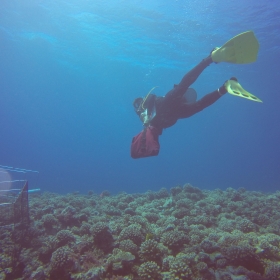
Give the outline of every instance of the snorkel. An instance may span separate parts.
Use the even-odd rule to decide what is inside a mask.
[[[145,110],[144,105],[147,99],[152,92],[155,88],[159,87],[160,86],[156,86],[151,89],[143,100],[142,104],[139,106],[142,107],[142,110]]]

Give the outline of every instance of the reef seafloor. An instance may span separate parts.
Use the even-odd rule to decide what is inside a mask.
[[[29,200],[30,224],[28,228],[0,228],[0,279],[30,279],[34,280],[53,279],[57,280],[70,279],[170,279],[227,280],[231,279],[240,280],[251,279],[255,280],[268,279],[275,280],[280,278],[280,192],[270,194],[254,191],[247,191],[243,188],[220,190],[202,190],[187,184],[183,186],[172,187],[169,191],[164,188],[156,192],[150,191],[144,193],[111,195],[107,191],[97,194],[90,192],[85,195],[74,193],[63,195],[53,193],[31,194]]]

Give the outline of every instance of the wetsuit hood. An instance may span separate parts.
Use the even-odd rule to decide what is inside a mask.
[[[141,106],[143,102],[143,98],[141,97],[139,97],[135,99],[133,103],[133,105],[135,112],[139,115],[141,114],[142,110],[141,111]]]

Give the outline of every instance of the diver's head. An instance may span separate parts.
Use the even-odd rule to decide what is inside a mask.
[[[149,120],[148,113],[148,109],[143,107],[144,99],[141,97],[139,97],[135,99],[133,103],[134,109],[137,114],[142,122],[144,123],[142,124],[147,124]]]
[[[143,111],[143,110],[142,106],[141,106],[143,102],[143,98],[141,97],[139,97],[134,100],[133,105],[135,111],[139,116]]]

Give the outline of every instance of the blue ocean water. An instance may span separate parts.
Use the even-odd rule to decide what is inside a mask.
[[[277,191],[280,185],[280,112],[279,108],[280,100],[278,85],[280,74],[280,3],[276,0],[219,1],[215,0],[194,1],[168,0],[163,1],[83,0],[49,0],[31,1],[3,0],[0,9],[0,145],[0,164],[39,171],[39,178],[33,188],[39,187],[45,191],[64,193],[78,191],[85,193],[90,190],[97,193],[107,190],[114,194],[123,191],[131,193],[168,188],[188,182],[197,187],[205,189],[244,187],[248,190]],[[199,98],[221,86],[229,77],[236,76],[247,90],[262,99],[263,103],[254,102],[227,94],[210,107],[190,118],[178,121],[176,125],[164,131],[160,138],[161,150],[158,157],[134,160],[130,156],[130,145],[133,136],[142,130],[142,125],[133,110],[132,103],[135,97],[146,95],[152,87],[159,86],[153,93],[164,96],[182,76],[204,58],[216,46],[220,46],[232,37],[246,30],[254,30],[260,44],[258,59],[254,64],[238,65],[223,63],[210,65],[192,86],[197,90]]]

